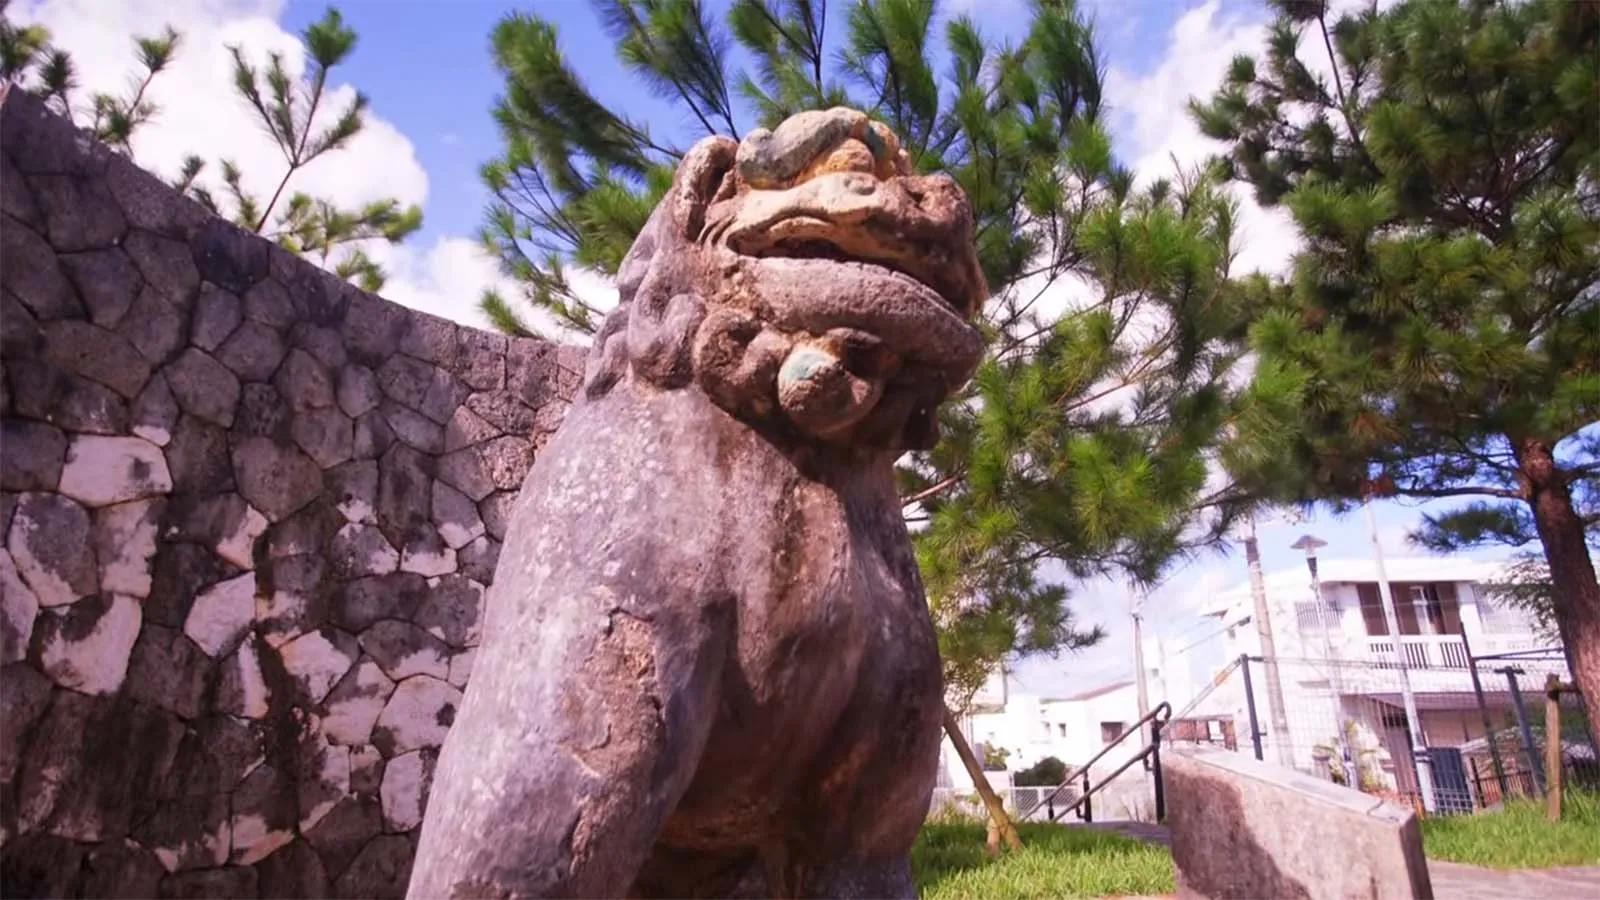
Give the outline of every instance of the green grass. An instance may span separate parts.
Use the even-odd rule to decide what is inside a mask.
[[[1421,821],[1426,854],[1433,858],[1495,868],[1543,868],[1559,866],[1600,865],[1600,793],[1567,792],[1560,822],[1546,821],[1544,801],[1511,801],[1502,810],[1466,815],[1429,818]]]
[[[1022,824],[1020,830],[1024,846],[1021,852],[992,859],[985,854],[985,828],[981,824],[955,823],[925,825],[912,852],[913,873],[923,900],[967,900],[971,898],[1055,898],[1172,893],[1175,889],[1171,858],[1167,848],[1103,832],[1058,825]]]

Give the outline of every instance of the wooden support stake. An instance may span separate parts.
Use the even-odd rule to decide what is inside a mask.
[[[1547,819],[1552,822],[1560,821],[1562,804],[1561,800],[1562,788],[1563,751],[1560,727],[1560,697],[1563,686],[1556,675],[1552,674],[1547,677],[1546,688],[1546,783]]]
[[[1016,851],[1022,848],[1020,836],[998,797],[994,792],[952,712],[946,707],[944,711],[944,728],[957,754],[961,758],[976,789],[989,811],[993,826],[1011,850]]]

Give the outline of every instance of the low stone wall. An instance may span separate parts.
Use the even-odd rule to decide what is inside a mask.
[[[1397,900],[1433,897],[1418,821],[1413,811],[1389,805],[1371,796],[1231,752],[1198,749],[1162,755],[1167,814],[1180,897],[1213,900],[1260,897],[1281,900],[1354,900],[1358,898]]]
[[[537,450],[560,421],[581,369],[581,350],[465,329],[374,297],[215,217],[48,113],[37,100],[13,91],[0,110],[0,458],[0,593],[0,877],[6,896],[385,897],[403,894],[433,765],[471,669],[485,587],[491,580],[512,503]]]

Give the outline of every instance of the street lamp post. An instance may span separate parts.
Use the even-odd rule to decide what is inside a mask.
[[[1432,761],[1425,743],[1412,686],[1392,591],[1386,575],[1383,555],[1374,512],[1370,500],[1363,503],[1365,515],[1370,534],[1380,597],[1395,656],[1404,707],[1412,749],[1415,776],[1425,813],[1431,813],[1436,809],[1433,794]]]
[[[1327,546],[1326,542],[1310,534],[1303,534],[1290,548],[1304,551],[1311,582],[1311,588],[1319,624],[1323,633],[1326,659],[1329,670],[1329,683],[1333,698],[1336,735],[1350,788],[1359,788],[1359,773],[1356,768],[1354,755],[1342,723],[1342,673],[1333,635],[1333,624],[1328,621],[1329,608],[1322,594],[1316,553],[1319,548]]]

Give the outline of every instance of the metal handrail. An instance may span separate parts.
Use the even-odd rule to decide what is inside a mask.
[[[1068,812],[1076,809],[1133,765],[1154,756],[1157,819],[1164,818],[1164,799],[1159,762],[1159,749],[1162,727],[1171,719],[1172,711],[1169,702],[1163,701],[1077,770],[1066,777],[1038,806],[1048,806],[1051,810],[1048,821],[1054,822]],[[1053,801],[1081,775],[1088,784],[1087,776],[1092,766],[1131,735],[1140,732],[1147,722],[1152,723],[1152,739],[1141,750],[1099,783],[1088,788],[1070,804],[1059,810],[1054,810]]]

